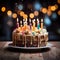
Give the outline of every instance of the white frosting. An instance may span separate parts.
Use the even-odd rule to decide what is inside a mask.
[[[43,34],[47,32],[47,30],[46,29],[42,29],[41,32],[41,34]]]

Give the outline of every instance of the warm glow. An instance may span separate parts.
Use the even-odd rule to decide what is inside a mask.
[[[48,6],[48,10],[51,10],[51,6]]]
[[[51,6],[51,11],[55,11],[56,9],[56,7],[55,6]]]
[[[34,15],[37,16],[39,15],[39,12],[38,11],[34,11]]]
[[[12,11],[10,9],[8,12],[7,10],[7,15],[10,16],[12,15]]]
[[[59,16],[60,14],[60,10],[56,13],[58,13]]]
[[[25,19],[28,17],[27,14],[24,14],[23,17]]]
[[[15,13],[13,13],[12,16],[13,18],[17,18],[17,14]]]
[[[52,13],[49,9],[47,12],[48,17],[49,15],[50,17]]]
[[[60,5],[60,0],[58,0],[57,1]]]
[[[58,9],[58,5],[56,3],[55,5],[56,9]]]
[[[24,12],[22,10],[20,13],[20,16],[23,16],[24,14]]]
[[[47,8],[43,8],[41,9],[42,13],[46,14],[47,12]]]
[[[34,18],[34,14],[32,13],[30,13],[29,17],[32,18]]]
[[[7,11],[6,10],[6,7],[2,7],[1,10],[3,12]]]

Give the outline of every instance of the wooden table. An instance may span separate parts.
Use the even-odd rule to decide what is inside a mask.
[[[49,42],[49,43],[53,44],[53,45],[50,50],[46,51],[45,52],[43,48],[43,50],[44,52],[39,51],[41,52],[31,53],[24,53],[17,50],[18,51],[11,51],[6,49],[6,48],[10,42],[8,41],[4,42],[6,41],[2,42],[0,42],[0,60],[60,60],[60,42],[58,41],[59,42],[55,41]],[[14,48],[14,50],[15,50],[15,49]],[[27,49],[27,51],[28,51],[28,50]],[[32,50],[31,49],[31,51],[32,51]]]

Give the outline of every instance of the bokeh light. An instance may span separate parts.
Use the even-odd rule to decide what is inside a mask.
[[[19,10],[23,10],[23,5],[21,4],[19,4],[18,7]]]
[[[28,18],[28,16],[29,15],[25,14],[23,16],[24,19]]]
[[[41,5],[39,2],[36,2],[34,5],[34,9],[36,10],[40,10],[42,6]]]
[[[41,11],[42,13],[46,14],[47,12],[47,8],[42,8]]]
[[[58,5],[56,3],[55,5],[56,9],[58,9]]]
[[[58,13],[59,16],[60,14],[60,10],[56,13]]]
[[[8,10],[7,13],[8,16],[11,16],[12,15],[12,11],[10,10]]]
[[[23,16],[24,14],[24,12],[22,10],[20,13],[20,16]]]
[[[12,16],[13,18],[17,18],[17,14],[15,13],[13,13]]]
[[[44,22],[46,26],[50,26],[51,25],[51,21],[48,16],[45,16],[44,21]]]
[[[30,18],[34,18],[34,14],[32,13],[30,13],[29,16]]]
[[[51,18],[56,20],[57,16],[57,14],[56,13],[52,13],[52,14]]]
[[[60,0],[57,0],[58,4],[60,4]]]
[[[6,10],[6,7],[2,7],[1,10],[3,12],[7,11]]]
[[[52,14],[51,10],[47,10],[47,15],[49,16],[53,15]]]
[[[51,6],[51,11],[55,11],[56,10],[56,6]]]
[[[39,12],[38,11],[34,11],[34,15],[37,16],[39,15]]]

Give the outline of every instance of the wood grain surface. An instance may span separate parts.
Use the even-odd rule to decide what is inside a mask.
[[[60,42],[58,41],[52,41],[48,43],[51,43],[53,46],[49,49],[42,49],[41,51],[41,48],[39,53],[38,51],[33,53],[34,52],[29,53],[31,52],[28,53],[24,52],[21,52],[20,48],[19,50],[17,49],[18,50],[14,49],[11,48],[7,49],[7,47],[10,42],[6,41],[7,42],[3,41],[5,42],[0,42],[0,60],[60,60]],[[24,51],[24,50],[23,49],[23,51]],[[27,49],[27,51],[28,51],[28,50]],[[31,49],[31,51],[32,51],[32,50]],[[47,50],[47,51],[46,52],[46,50]]]

